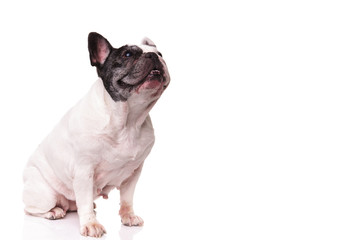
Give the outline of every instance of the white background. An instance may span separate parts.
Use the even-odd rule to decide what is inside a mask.
[[[145,36],[150,37],[157,45],[168,64],[172,82],[151,113],[157,140],[152,152],[146,162],[135,193],[135,210],[145,221],[145,227],[129,229],[121,226],[120,219],[117,215],[119,198],[117,191],[111,192],[109,200],[97,200],[99,220],[109,232],[103,239],[360,239],[360,233],[360,126],[360,8],[356,1],[137,1],[36,1],[1,1],[0,6],[0,58],[1,78],[0,82],[1,210],[1,239],[80,239],[76,214],[69,215],[64,220],[50,221],[24,216],[21,197],[22,185],[22,171],[29,156],[66,111],[84,95],[97,78],[95,69],[90,66],[87,49],[87,34],[92,31],[101,32],[116,48],[128,43],[138,43]]]

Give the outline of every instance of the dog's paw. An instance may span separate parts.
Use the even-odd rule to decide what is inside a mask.
[[[94,237],[101,237],[104,233],[105,235],[106,231],[104,227],[100,224],[96,222],[91,222],[86,224],[85,224],[81,226],[81,235],[85,236]]]
[[[67,212],[63,210],[63,209],[59,207],[56,207],[52,209],[47,213],[45,214],[45,218],[52,220],[60,219],[61,218],[65,217],[66,213]]]
[[[133,214],[126,214],[121,217],[121,222],[126,226],[143,226],[144,222],[142,218]]]

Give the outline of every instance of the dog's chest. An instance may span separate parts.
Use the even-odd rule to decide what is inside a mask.
[[[152,127],[145,126],[140,130],[125,130],[116,134],[111,135],[107,134],[101,136],[100,141],[102,142],[99,154],[100,161],[95,170],[95,182],[98,187],[103,188],[109,185],[118,186],[120,185],[122,181],[129,177],[142,163],[150,151],[154,143],[154,136]]]

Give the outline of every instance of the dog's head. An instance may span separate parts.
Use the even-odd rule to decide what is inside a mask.
[[[149,100],[155,100],[159,98],[169,83],[170,79],[166,64],[162,57],[162,55],[157,49],[154,43],[149,39],[145,38],[140,46],[134,45],[125,45],[119,48],[113,48],[108,41],[104,37],[97,33],[91,32],[88,37],[88,49],[89,49],[91,65],[96,66],[99,77],[102,79],[105,88],[111,97],[115,102],[120,101],[126,101],[130,98],[140,96]]]

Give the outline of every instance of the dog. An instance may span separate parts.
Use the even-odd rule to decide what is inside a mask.
[[[96,67],[99,78],[82,100],[69,110],[48,136],[42,142],[31,156],[24,170],[23,179],[24,183],[23,198],[26,213],[33,216],[43,217],[49,219],[61,219],[70,211],[78,211],[80,226],[80,233],[85,236],[100,237],[106,232],[104,227],[96,220],[93,200],[99,197],[107,198],[110,191],[116,187],[120,192],[120,207],[119,214],[124,225],[131,226],[142,226],[144,221],[133,212],[133,198],[135,187],[141,172],[144,161],[150,152],[154,143],[154,132],[149,112],[170,83],[170,77],[165,61],[153,42],[147,38],[143,40],[141,45],[125,45],[119,48],[113,48],[107,39],[94,31],[88,34],[88,47],[91,65]]]

